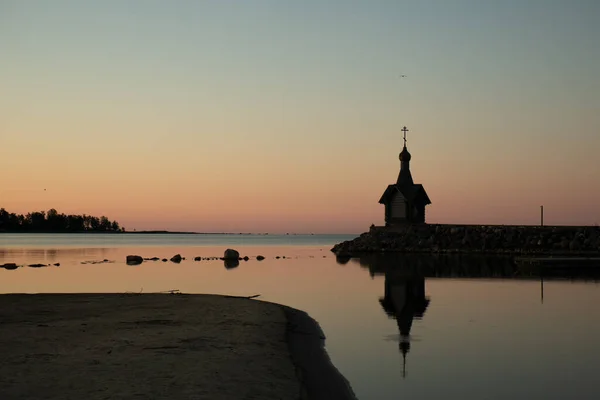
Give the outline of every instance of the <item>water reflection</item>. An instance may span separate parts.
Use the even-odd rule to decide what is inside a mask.
[[[425,291],[425,274],[433,272],[431,267],[437,264],[436,260],[425,257],[414,257],[396,254],[370,254],[351,261],[359,262],[362,267],[368,268],[371,276],[384,275],[384,296],[379,298],[379,302],[384,312],[391,318],[396,320],[400,335],[399,350],[403,357],[402,370],[402,377],[406,378],[406,366],[407,356],[411,348],[411,330],[415,319],[422,319],[431,301]],[[345,257],[336,257],[337,264],[344,265],[352,260]]]
[[[427,255],[391,254],[368,254],[351,260],[357,262],[363,267],[368,269],[371,276],[383,275],[390,269],[401,269],[405,274],[427,277],[462,278],[512,278],[518,276],[518,269],[512,257],[442,256]]]
[[[429,255],[389,253],[385,254],[367,254],[358,258],[346,259],[338,258],[337,262],[342,265],[351,262],[359,263],[363,267],[368,269],[371,276],[384,275],[389,268],[400,269],[405,273],[410,273],[425,277],[448,278],[490,278],[513,279],[550,279],[595,280],[600,279],[600,265],[593,264],[585,265],[550,265],[546,266],[531,264],[521,264],[516,262],[514,257],[488,256],[447,256]]]
[[[426,278],[471,278],[507,280],[540,280],[540,300],[544,304],[544,280],[551,280],[596,280],[600,274],[596,268],[536,269],[517,264],[512,257],[478,257],[432,256],[397,254],[370,254],[357,258],[336,258],[338,265],[356,263],[368,270],[371,277],[383,276],[383,296],[378,299],[384,312],[397,323],[399,334],[399,351],[402,356],[402,378],[407,376],[407,357],[411,349],[411,333],[414,329],[413,321],[423,319],[432,299],[426,294]],[[448,299],[436,299],[442,303]]]
[[[406,357],[410,349],[410,333],[414,319],[422,319],[425,312],[431,300],[425,294],[425,278],[415,274],[405,273],[401,270],[390,269],[385,273],[384,286],[384,297],[379,299],[381,306],[388,316],[396,319],[400,335],[399,349],[403,357],[403,367],[402,376],[406,378]]]
[[[225,268],[229,270],[232,269],[237,268],[239,265],[239,260],[237,259],[223,259]]]
[[[105,248],[56,248],[52,249],[36,248],[0,248],[0,261],[7,260],[23,260],[27,262],[32,261],[43,261],[52,262],[58,259],[71,258],[85,258],[89,257],[98,258],[105,258],[105,256],[113,251],[113,249]]]

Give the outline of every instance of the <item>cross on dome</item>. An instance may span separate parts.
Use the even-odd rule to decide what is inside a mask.
[[[404,147],[406,147],[406,141],[407,143],[406,135],[409,130],[408,129],[405,125],[401,130],[403,133]]]

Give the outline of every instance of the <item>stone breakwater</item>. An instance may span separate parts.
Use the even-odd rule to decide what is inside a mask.
[[[531,255],[600,255],[600,228],[596,226],[493,226],[471,225],[434,225],[424,224],[390,228],[376,227],[354,239],[337,244],[330,250],[340,257],[351,257],[366,253],[383,252],[428,253],[465,253]]]

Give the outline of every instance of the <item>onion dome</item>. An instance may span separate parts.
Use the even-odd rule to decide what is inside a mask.
[[[399,157],[400,161],[405,162],[405,161],[407,162],[411,160],[411,155],[408,151],[405,145],[402,151],[399,155]]]

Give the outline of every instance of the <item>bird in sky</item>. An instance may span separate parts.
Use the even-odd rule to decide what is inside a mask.
[[[401,78],[403,78],[407,77],[407,75],[400,75]]]

